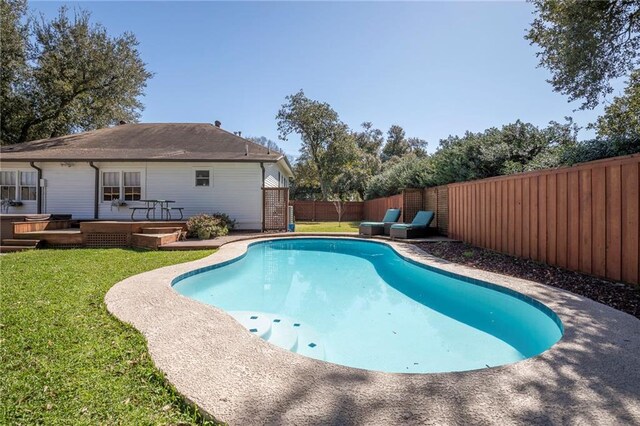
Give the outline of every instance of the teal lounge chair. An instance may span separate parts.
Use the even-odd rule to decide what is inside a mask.
[[[389,235],[391,225],[397,222],[399,218],[401,213],[401,209],[388,209],[384,217],[381,222],[362,222],[359,227],[359,234],[364,235],[372,236],[373,235],[383,235],[381,234]]]
[[[390,228],[390,234],[391,238],[400,238],[404,239],[424,236],[428,233],[428,228],[434,217],[434,213],[431,211],[419,211],[410,224],[393,224]]]

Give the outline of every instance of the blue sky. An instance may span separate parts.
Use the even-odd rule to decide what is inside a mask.
[[[553,92],[545,69],[537,68],[536,50],[523,37],[533,17],[531,4],[521,2],[324,3],[264,2],[82,2],[67,4],[72,8],[78,6],[91,11],[93,21],[102,23],[113,36],[129,30],[138,37],[140,54],[154,75],[147,86],[142,117],[143,122],[212,122],[219,119],[227,130],[239,130],[248,136],[263,136],[278,141],[275,116],[286,96],[303,88],[308,97],[328,102],[349,126],[356,128],[365,120],[386,132],[391,124],[403,125],[408,136],[420,137],[429,141],[429,151],[434,151],[440,139],[466,130],[479,131],[520,119],[542,126],[571,114],[581,127],[594,121],[603,109],[573,112],[580,105],[567,103],[566,97]],[[53,16],[62,2],[31,2],[31,12]],[[297,155],[299,141],[292,137],[288,142],[277,141],[291,156]],[[583,131],[581,137],[591,137],[593,132]]]

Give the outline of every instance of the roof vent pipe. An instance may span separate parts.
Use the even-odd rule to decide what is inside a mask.
[[[249,150],[249,146],[248,144],[249,143],[245,144],[245,156],[248,156]]]
[[[221,126],[221,122],[218,120],[217,119],[214,123],[215,127],[220,128]]]

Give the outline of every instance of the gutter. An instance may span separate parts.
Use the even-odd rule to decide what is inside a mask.
[[[261,187],[262,191],[262,232],[266,231],[265,230],[265,192],[264,188],[265,174],[265,170],[264,163],[260,161],[260,165],[262,173]]]
[[[100,171],[98,167],[94,165],[94,161],[90,161],[89,164],[94,170],[95,168],[95,177],[94,182],[95,180],[94,199],[94,219],[98,219],[99,217],[99,175]]]
[[[41,214],[42,212],[42,190],[40,182],[41,182],[42,178],[42,169],[36,166],[35,167],[35,162],[32,161],[28,164],[37,171],[37,214]]]

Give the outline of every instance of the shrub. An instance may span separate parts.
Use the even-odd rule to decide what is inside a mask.
[[[229,214],[218,212],[214,213],[213,213],[212,217],[219,219],[221,221],[221,225],[227,229],[227,231],[234,229],[236,225],[236,220],[230,218]]]
[[[218,214],[214,215],[200,214],[191,217],[187,222],[187,227],[189,236],[201,239],[207,239],[227,235],[230,227],[232,229],[236,222],[232,220],[226,215]],[[223,218],[219,216],[225,216]]]

